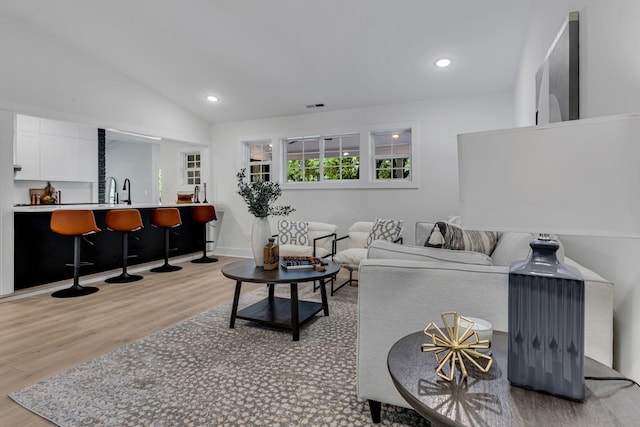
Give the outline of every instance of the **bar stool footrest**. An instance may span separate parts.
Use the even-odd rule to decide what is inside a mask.
[[[88,266],[92,266],[95,264],[92,262],[86,262],[82,261],[84,262],[80,262],[79,267]],[[72,267],[74,267],[74,264],[72,263],[66,263],[65,266]]]

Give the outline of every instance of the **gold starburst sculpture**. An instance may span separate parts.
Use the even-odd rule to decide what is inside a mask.
[[[456,367],[458,365],[463,377],[467,377],[467,370],[465,364],[465,358],[483,372],[487,373],[492,365],[493,360],[491,356],[478,352],[477,349],[488,349],[491,345],[491,340],[480,340],[477,333],[473,328],[474,322],[470,319],[459,315],[455,312],[442,312],[441,316],[446,334],[435,323],[431,322],[425,327],[424,332],[431,340],[421,345],[422,352],[433,352],[437,363],[436,374],[442,378],[449,381],[453,380]],[[461,327],[460,322],[462,318],[466,323],[466,327]],[[444,372],[447,365],[449,366],[448,375]]]

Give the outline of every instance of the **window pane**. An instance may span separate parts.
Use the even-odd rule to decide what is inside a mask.
[[[272,158],[272,145],[270,140],[263,140],[261,141],[255,141],[245,142],[247,149],[248,157],[247,162],[249,173],[249,178],[251,182],[262,181],[271,181],[270,169]]]
[[[410,179],[411,171],[410,162],[412,138],[412,129],[399,129],[394,130],[375,132],[370,133],[373,143],[374,156],[376,168],[375,179]]]
[[[302,172],[301,167],[300,160],[287,160],[287,181],[292,182],[302,182]]]

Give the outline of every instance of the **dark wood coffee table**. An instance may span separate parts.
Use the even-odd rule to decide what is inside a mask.
[[[395,386],[408,403],[419,413],[435,425],[514,426],[539,426],[556,425],[587,426],[638,425],[640,418],[640,387],[621,380],[605,381],[585,380],[586,401],[579,403],[510,385],[507,376],[507,333],[495,332],[492,343],[494,363],[489,372],[483,373],[467,364],[469,375],[466,381],[449,382],[438,377],[435,372],[436,363],[433,354],[420,352],[420,344],[427,342],[427,338],[422,331],[404,337],[394,344],[388,353],[388,368]],[[619,373],[589,358],[585,358],[585,377],[622,377]]]
[[[331,261],[325,267],[325,272],[320,272],[312,269],[286,270],[281,267],[275,270],[266,271],[261,267],[257,267],[253,259],[248,259],[224,265],[221,269],[223,276],[236,280],[236,285],[230,321],[230,328],[234,328],[236,318],[243,319],[292,330],[293,341],[299,341],[299,327],[323,310],[326,317],[329,313],[325,284],[326,280],[336,275],[340,269],[339,265]],[[263,283],[268,284],[268,297],[239,311],[237,310],[242,282]],[[322,303],[298,300],[298,283],[308,282],[319,281]],[[290,299],[273,296],[275,284],[290,283]]]

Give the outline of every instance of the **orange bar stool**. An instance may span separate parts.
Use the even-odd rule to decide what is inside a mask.
[[[132,233],[143,228],[142,219],[140,213],[137,209],[115,209],[107,211],[105,219],[105,224],[108,230],[122,232],[122,273],[118,276],[107,278],[105,281],[109,283],[127,283],[140,280],[144,277],[140,275],[132,275],[127,272],[128,263],[128,259],[135,256],[129,256],[128,251],[128,238],[130,234],[137,239]]]
[[[69,288],[57,291],[52,294],[52,297],[61,298],[66,298],[82,296],[94,293],[100,290],[96,287],[84,287],[79,284],[79,270],[81,265],[92,265],[92,263],[84,262],[80,262],[81,244],[81,238],[94,233],[102,231],[97,227],[93,211],[89,210],[61,210],[53,211],[51,216],[50,227],[53,232],[74,237],[74,255],[73,264],[67,264],[73,267],[73,285]]]
[[[165,249],[165,258],[164,265],[151,269],[152,272],[173,272],[181,269],[183,267],[170,265],[168,261],[170,248],[169,247],[169,233],[172,228],[182,225],[179,209],[175,208],[155,208],[151,213],[151,224],[156,227],[165,229],[164,241]]]
[[[210,205],[193,206],[190,211],[192,218],[194,221],[202,224],[203,236],[203,253],[202,257],[191,261],[193,263],[208,263],[217,262],[218,258],[211,258],[207,256],[207,243],[211,243],[212,241],[207,240],[207,226],[209,222],[217,219],[217,218],[214,206]]]

